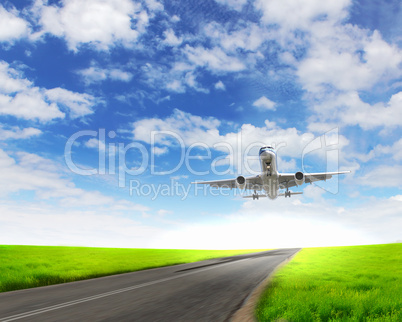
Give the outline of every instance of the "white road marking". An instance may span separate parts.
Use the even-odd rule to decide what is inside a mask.
[[[141,284],[104,293],[84,298],[63,303],[31,311],[26,312],[3,318],[0,318],[0,322],[5,322],[12,321],[51,311],[78,304],[94,300],[113,295],[133,290],[152,285],[172,280],[190,275],[196,274],[202,272],[212,269],[229,265],[243,261],[248,260],[248,258],[243,259],[227,263],[220,264],[186,273],[179,275],[161,279]]]

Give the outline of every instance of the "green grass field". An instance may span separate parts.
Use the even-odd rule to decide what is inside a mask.
[[[263,250],[179,250],[145,249],[103,248],[35,246],[0,246],[0,292],[29,288],[74,281],[103,276],[123,273],[158,267],[192,262],[219,257],[230,256],[259,251]]]
[[[382,245],[339,247],[315,248],[303,249],[290,263],[276,273],[270,285],[264,292],[256,309],[256,316],[258,321],[388,321],[402,321],[402,244],[388,244]]]

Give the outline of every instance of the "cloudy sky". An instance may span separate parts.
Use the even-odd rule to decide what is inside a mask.
[[[0,244],[67,245],[125,247],[188,248],[255,248],[367,244],[393,242],[401,239],[402,215],[402,6],[400,1],[304,0],[204,0],[143,1],[120,0],[8,1],[0,0]],[[221,179],[254,174],[259,169],[256,156],[261,145],[273,145],[277,149],[279,170],[283,172],[351,170],[351,174],[322,183],[295,188],[305,194],[271,201],[243,199],[239,191],[222,191],[190,185],[192,181]]]

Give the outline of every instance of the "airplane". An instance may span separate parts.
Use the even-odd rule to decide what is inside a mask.
[[[191,182],[194,184],[207,184],[212,187],[237,188],[247,190],[254,190],[253,195],[245,196],[242,198],[252,198],[257,200],[261,197],[267,197],[272,200],[280,196],[290,197],[294,195],[302,194],[302,192],[295,192],[289,191],[289,188],[296,186],[300,186],[305,183],[310,183],[318,181],[330,179],[335,175],[350,173],[349,171],[314,173],[304,173],[299,171],[295,173],[278,173],[277,156],[273,147],[269,146],[260,147],[259,155],[262,171],[260,175],[247,177],[239,175],[237,178],[211,181],[205,181]],[[279,189],[286,189],[285,193],[279,193]],[[262,190],[266,193],[264,194],[259,194],[256,192]]]

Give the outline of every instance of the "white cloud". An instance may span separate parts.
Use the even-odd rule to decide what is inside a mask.
[[[382,187],[389,188],[393,187],[401,189],[402,183],[400,179],[400,174],[402,170],[402,165],[395,165],[391,166],[387,165],[378,165],[373,169],[367,173],[366,173],[361,177],[356,179],[358,184],[360,185],[374,187]]]
[[[45,94],[47,98],[51,101],[56,103],[69,109],[69,114],[71,118],[76,118],[85,116],[93,113],[92,107],[94,104],[94,98],[92,95],[73,92],[60,88],[55,88],[46,91]]]
[[[162,88],[172,92],[183,93],[190,89],[205,93],[209,93],[209,86],[197,82],[198,76],[203,74],[205,70],[218,75],[243,71],[249,68],[253,68],[259,60],[264,58],[259,49],[264,42],[269,38],[269,32],[255,23],[247,23],[237,27],[233,30],[228,30],[227,26],[223,26],[215,22],[211,22],[201,28],[201,33],[196,35],[186,34],[178,37],[177,31],[171,25],[164,31],[161,48],[168,46],[178,47],[173,49],[174,55],[173,61],[159,65],[154,62],[149,62],[142,66],[141,70],[145,76],[146,83],[151,86],[158,89]],[[207,41],[209,45],[200,44],[200,39]],[[215,89],[222,89],[223,83],[217,83],[220,85]],[[100,73],[99,78],[105,78],[104,73]]]
[[[145,81],[149,86],[158,90],[162,89],[162,88],[172,92],[180,93],[184,93],[188,88],[199,92],[208,93],[208,89],[202,87],[197,80],[198,73],[195,72],[195,67],[183,62],[176,62],[169,68],[165,66],[148,63],[141,67],[145,77]]]
[[[89,44],[100,50],[106,50],[110,47],[116,44],[122,44],[125,46],[132,46],[136,41],[139,35],[144,32],[149,22],[149,15],[140,4],[127,0],[90,0],[83,2],[79,0],[71,0],[64,2],[60,7],[52,5],[51,6],[43,5],[37,2],[37,10],[40,15],[40,22],[43,28],[42,32],[65,38],[70,49],[76,51],[83,44]],[[154,10],[160,10],[160,3],[153,1],[149,1],[150,5],[154,5]]]
[[[95,99],[92,95],[73,92],[62,88],[47,89],[34,86],[32,82],[24,78],[22,74],[3,61],[0,64],[0,114],[11,115],[20,118],[30,120],[36,119],[42,122],[46,122],[58,118],[64,118],[65,114],[59,108],[66,110],[71,118],[81,117],[93,113],[92,108],[95,103]]]
[[[379,31],[375,30],[371,36],[364,40],[364,50],[363,59],[367,61],[367,64],[370,69],[372,69],[372,75],[376,75],[378,77],[376,79],[380,78],[384,76],[389,77],[396,77],[400,76],[400,72],[401,70],[400,65],[402,62],[402,51],[394,44],[390,44],[384,41]]]
[[[154,12],[163,11],[164,9],[164,7],[162,3],[156,0],[145,0],[145,2],[147,6],[150,10]]]
[[[247,67],[236,57],[227,55],[221,48],[216,47],[212,49],[207,49],[200,46],[194,48],[186,44],[184,52],[190,62],[197,66],[205,67],[210,70],[214,73],[225,72],[234,72],[243,70]]]
[[[8,154],[9,157],[14,159],[16,165],[18,162],[19,169],[26,169],[34,171],[37,170],[49,171],[50,175],[60,171],[60,167],[53,161],[49,159],[44,158],[36,154],[19,151],[15,153],[16,157],[12,158],[13,154]],[[8,152],[3,151],[4,154]],[[61,176],[61,171],[60,174]]]
[[[357,125],[366,130],[382,126],[392,127],[400,125],[401,111],[400,107],[401,93],[395,93],[388,102],[379,102],[375,104],[365,102],[360,98],[362,94],[376,86],[389,84],[391,80],[398,79],[402,73],[402,52],[396,45],[385,42],[378,31],[371,32],[348,24],[341,24],[340,20],[336,23],[326,20],[313,22],[308,29],[309,41],[306,45],[306,57],[300,61],[294,63],[296,73],[303,88],[307,91],[305,97],[315,113],[310,119],[312,129],[320,123],[322,127],[325,122],[335,123],[343,125]]]
[[[100,82],[109,79],[117,81],[129,82],[133,76],[130,72],[125,71],[118,68],[102,68],[98,66],[93,62],[90,67],[77,71],[77,75],[78,74],[83,77],[84,81],[87,85]]]
[[[263,14],[262,21],[267,24],[277,24],[286,30],[307,29],[312,25],[310,24],[318,19],[323,19],[332,22],[336,22],[341,21],[346,18],[348,14],[347,9],[351,4],[351,0],[327,1],[324,3],[319,0],[310,0],[301,2],[297,0],[274,0],[270,1],[258,0],[254,3],[256,8],[262,11]]]
[[[379,103],[372,105],[362,101],[358,93],[354,91],[344,92],[346,93],[328,95],[324,101],[319,104],[315,104],[313,108],[316,113],[312,120],[313,124],[317,119],[323,121],[335,121],[339,124],[350,125],[357,125],[366,130],[372,129],[381,126],[393,127],[401,125],[402,113],[402,91],[391,96],[389,102],[385,103]]]
[[[215,118],[203,118],[176,109],[172,115],[164,119],[150,118],[137,121],[133,123],[133,133],[134,139],[148,143],[152,142],[152,132],[154,136],[154,143],[163,146],[170,148],[181,146],[186,147],[193,145],[205,146],[228,154],[227,161],[234,167],[232,170],[251,172],[260,172],[260,167],[258,157],[258,149],[263,145],[269,144],[275,146],[280,157],[300,158],[306,145],[314,139],[314,135],[310,133],[301,133],[295,128],[287,128],[283,129],[279,127],[274,123],[268,121],[265,126],[259,127],[249,124],[244,124],[235,131],[222,134],[219,129],[221,122]],[[294,166],[294,161],[290,161],[288,165],[285,161],[285,167],[290,168]],[[242,158],[249,158],[245,160]]]
[[[186,86],[187,85],[190,88],[196,90],[196,91],[206,93],[206,94],[209,93],[209,90],[202,87],[198,82],[196,78],[196,75],[192,72],[187,72],[182,80]]]
[[[14,94],[22,91],[32,86],[32,82],[22,77],[22,74],[15,69],[11,68],[8,63],[4,61],[0,61],[0,93],[7,94]]]
[[[389,199],[391,200],[395,200],[401,202],[402,202],[402,195],[395,195],[397,196],[393,196]]]
[[[117,200],[113,197],[107,196],[98,191],[90,191],[79,188],[68,178],[66,178],[59,165],[52,161],[31,153],[21,152],[17,152],[17,157],[13,157],[5,151],[0,149],[0,182],[7,182],[7,185],[0,185],[0,196],[8,196],[14,193],[22,191],[33,191],[36,197],[42,200],[46,200],[52,198],[64,208],[85,207],[90,207],[93,211],[98,207],[115,211],[120,210],[131,210],[143,214],[150,210],[148,207],[125,200]]]
[[[185,88],[180,80],[175,79],[170,82],[166,84],[166,89],[170,90],[171,91],[179,93],[183,93],[185,92]]]
[[[264,199],[244,202],[239,210],[231,214],[220,214],[211,222],[189,221],[176,226],[157,228],[145,225],[130,216],[120,216],[116,210],[98,208],[86,210],[82,209],[72,210],[40,203],[29,203],[3,202],[0,206],[0,233],[4,244],[67,245],[123,247],[183,248],[183,240],[186,240],[185,248],[194,249],[237,249],[251,248],[337,246],[362,244],[387,243],[400,239],[402,199],[399,194],[386,199],[373,198],[367,202],[352,209],[346,209],[322,198],[319,192],[308,192],[315,202],[306,202],[304,197],[280,198],[274,201]],[[161,217],[171,214],[171,210],[161,209],[154,212]]]
[[[90,139],[84,143],[85,146],[89,148],[92,148],[97,149],[101,151],[105,151],[106,149],[106,147],[105,142],[99,140],[95,138],[92,138]]]
[[[310,122],[308,125],[308,130],[315,133],[321,133],[319,134],[325,133],[339,126],[339,123],[320,122]]]
[[[263,13],[262,20],[265,24],[267,29],[275,25],[275,31],[267,34],[263,38],[274,40],[280,45],[283,51],[280,56],[280,60],[291,66],[290,70],[294,71],[300,84],[305,91],[304,98],[314,113],[310,119],[309,129],[328,128],[327,123],[342,125],[358,125],[365,130],[381,126],[397,126],[400,118],[399,97],[399,93],[394,93],[389,102],[370,103],[360,100],[366,92],[379,87],[392,88],[392,81],[398,80],[402,74],[402,51],[396,44],[385,41],[378,30],[364,29],[346,22],[352,2],[348,0],[322,2],[318,0],[311,0],[303,2],[295,0],[281,0],[265,1],[259,0],[255,2],[255,7]]]
[[[163,148],[155,146],[154,148],[153,146],[153,152],[154,154],[159,156],[160,155],[166,154],[168,152],[168,148],[166,147],[161,147]]]
[[[274,112],[276,105],[277,104],[264,96],[263,96],[261,97],[253,103],[253,106],[257,107],[260,111],[273,110]]]
[[[297,73],[303,83],[304,87],[311,92],[320,92],[328,84],[332,85],[341,90],[356,89],[362,89],[367,88],[373,84],[373,80],[370,76],[370,71],[365,65],[360,63],[358,57],[348,52],[335,52],[330,48],[322,46],[318,52],[314,53],[316,56],[303,60],[300,65]]]
[[[43,195],[47,193],[51,193],[62,197],[66,191],[71,191],[71,183],[61,177],[55,170],[52,162],[35,155],[24,153],[19,154],[20,161],[19,163],[3,150],[0,150],[1,183],[7,182],[7,185],[0,186],[0,195],[6,195],[23,190],[33,190],[38,192],[38,194]],[[52,169],[47,169],[50,165]]]
[[[256,24],[248,23],[244,26],[238,28],[234,30],[227,30],[227,27],[212,21],[204,27],[204,33],[215,46],[220,47],[227,53],[236,55],[236,50],[241,49],[248,51],[255,52],[265,41],[272,38],[272,37],[268,30]],[[251,55],[254,53],[248,53]],[[243,61],[244,57],[242,57]]]
[[[219,215],[223,220],[207,223],[189,223],[155,239],[154,247],[161,244],[171,248],[182,247],[182,241],[186,239],[186,248],[220,249],[275,247],[300,247],[339,246],[380,243],[388,243],[400,239],[400,233],[402,204],[401,199],[397,196],[386,199],[374,199],[358,207],[351,209],[346,209],[320,197],[320,192],[309,191],[309,196],[315,198],[315,202],[305,202],[304,197],[280,198],[273,201],[265,199],[244,202],[239,210],[230,215]],[[208,240],[202,237],[208,234]]]
[[[67,208],[72,207],[84,209],[94,209],[101,208],[104,210],[109,209],[111,212],[116,211],[128,211],[143,215],[146,215],[148,211],[151,211],[148,207],[125,200],[117,200],[98,191],[87,191],[82,189],[76,188],[79,190],[79,194],[66,196],[60,200],[60,204],[63,208]]]
[[[29,32],[29,28],[27,22],[23,19],[18,16],[18,11],[14,8],[8,11],[0,4],[0,42],[11,42],[18,39],[28,36]]]
[[[402,61],[402,51],[395,46],[389,44],[384,41],[378,31],[374,31],[371,36],[368,32],[357,28],[346,25],[338,26],[330,28],[325,26],[325,22],[317,23],[311,28],[312,36],[310,42],[307,58],[300,62],[297,73],[302,83],[304,88],[312,92],[323,92],[328,84],[342,91],[366,90],[381,80],[385,81],[399,76],[401,72],[400,65]]]
[[[171,18],[171,21],[175,23],[179,22],[181,20],[179,16],[175,15],[174,14]]]
[[[160,216],[165,216],[171,214],[173,214],[173,211],[164,209],[161,209],[157,211],[157,214]]]
[[[136,210],[127,210],[123,212],[100,207],[95,209],[80,209],[74,210],[42,203],[17,202],[1,202],[0,207],[0,233],[2,243],[17,245],[39,245],[111,247],[127,247],[131,248],[146,247],[151,247],[155,237],[165,234],[166,230],[143,224],[136,218],[131,217],[137,214]]]
[[[296,166],[296,160],[294,159],[290,159],[292,160],[287,161],[280,157],[278,157],[278,161],[277,161],[280,168],[280,172],[285,172],[294,171],[298,170]]]
[[[158,65],[154,63],[146,63],[141,69],[145,75],[147,84],[159,89],[162,88],[179,93],[183,93],[190,89],[206,93],[210,92],[208,86],[197,82],[197,77],[203,74],[206,70],[218,75],[243,71],[249,68],[253,68],[259,59],[265,58],[258,50],[261,45],[266,39],[268,33],[256,24],[249,23],[244,27],[239,27],[235,30],[229,31],[224,27],[215,22],[211,22],[200,30],[204,32],[200,35],[192,35],[188,34],[178,37],[174,29],[170,28],[164,32],[165,39],[162,40],[162,44],[179,47],[174,49],[174,60],[169,64],[164,64]],[[200,37],[205,38],[211,45],[207,47],[199,44]],[[218,89],[222,89],[222,84],[219,83]]]
[[[390,154],[394,160],[398,161],[402,161],[402,137],[401,139],[395,142],[392,146],[388,146],[378,145],[372,150],[377,157],[381,157],[385,154]]]
[[[91,66],[91,67],[84,69],[78,71],[77,73],[83,77],[85,82],[87,85],[103,81],[107,79],[107,70],[97,67]]]
[[[149,143],[151,142],[151,131],[163,131],[175,133],[181,136],[181,139],[185,140],[186,145],[189,145],[200,140],[195,136],[198,134],[204,137],[209,134],[213,138],[220,135],[217,128],[220,124],[219,120],[212,118],[208,118],[204,119],[198,116],[175,109],[173,115],[164,119],[166,120],[156,118],[144,119],[133,123],[133,132],[135,140],[140,140]],[[163,134],[156,138],[160,144],[171,146],[172,138],[174,143],[175,139],[176,138],[169,135]]]
[[[353,153],[351,156],[356,159],[365,163],[374,159],[375,157],[378,161],[381,160],[385,160],[390,161],[389,155],[393,161],[402,161],[402,138],[396,141],[391,145],[384,145],[380,144],[376,146],[367,153]]]
[[[169,29],[164,32],[165,39],[162,41],[168,45],[172,46],[176,46],[180,45],[183,41],[183,39],[176,36],[173,30],[171,29]]]
[[[27,88],[22,92],[18,93],[14,96],[2,95],[0,93],[0,114],[12,115],[13,116],[24,119],[37,119],[42,122],[46,122],[56,118],[64,118],[65,114],[59,110],[55,103],[45,101],[43,93],[40,89],[36,87]]]
[[[223,82],[222,81],[218,81],[215,85],[215,89],[220,90],[224,90],[222,91],[226,90],[226,88]]]
[[[131,73],[124,71],[120,69],[111,69],[109,74],[111,79],[113,80],[117,80],[125,82],[127,82],[131,80],[133,76]]]
[[[326,192],[326,191],[318,186],[314,185],[308,185],[303,188],[303,196],[307,198],[315,200],[313,201],[316,202],[321,202],[321,203],[325,200],[323,197],[323,196]]]
[[[1,124],[0,126],[0,140],[15,139],[25,139],[36,136],[41,135],[42,131],[36,128],[28,127],[30,128],[25,128],[21,129],[21,128],[17,126],[11,127],[9,129],[5,129]]]

